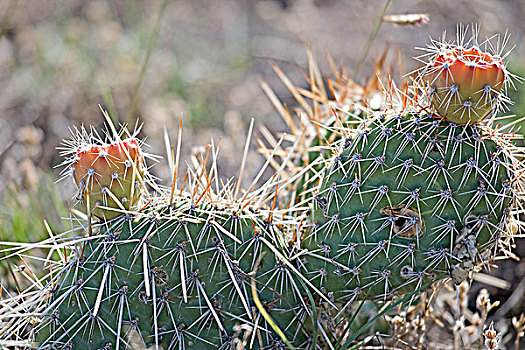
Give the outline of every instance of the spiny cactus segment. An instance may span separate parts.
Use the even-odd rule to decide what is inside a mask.
[[[518,160],[511,150],[512,137],[483,126],[459,126],[423,112],[379,113],[364,122],[359,128],[342,130],[349,136],[333,146],[334,155],[326,168],[322,183],[314,199],[313,226],[306,238],[311,276],[320,284],[330,286],[336,300],[346,304],[364,297],[374,299],[388,299],[411,292],[438,276],[450,276],[457,284],[465,280],[474,267],[492,255],[492,250],[506,233],[509,216],[516,207],[517,195]]]
[[[524,170],[521,160],[524,150],[515,142],[521,138],[513,124],[503,128],[485,116],[500,110],[509,100],[504,94],[506,87],[521,79],[506,71],[502,53],[507,37],[493,54],[484,53],[472,46],[491,48],[489,39],[479,45],[476,34],[469,42],[461,30],[457,44],[436,42],[428,49],[430,60],[412,86],[399,91],[391,80],[383,84],[385,105],[379,110],[368,108],[364,113],[352,109],[355,103],[347,105],[329,101],[329,113],[319,115],[317,88],[313,83],[311,92],[302,92],[313,104],[309,107],[303,98],[297,98],[306,108],[298,113],[303,121],[306,115],[318,128],[309,139],[304,131],[290,142],[303,145],[296,158],[304,161],[287,176],[298,179],[290,189],[293,198],[298,198],[298,206],[313,202],[310,226],[303,234],[307,274],[320,285],[331,287],[324,290],[345,309],[360,299],[387,299],[413,292],[435,278],[451,278],[457,285],[501,252],[507,256],[519,209],[523,201],[523,187],[520,178]],[[432,84],[445,84],[428,95],[427,80]],[[450,86],[454,83],[462,85],[460,93]],[[442,67],[447,59],[453,66]],[[481,96],[486,85],[489,93]],[[312,160],[313,153],[323,155]],[[341,309],[332,314],[341,315]]]
[[[456,43],[434,41],[427,49],[428,53],[422,57],[431,56],[422,71],[422,80],[428,81],[432,103],[438,114],[444,117],[449,121],[458,124],[473,124],[478,122],[489,115],[496,113],[510,100],[505,95],[506,88],[516,77],[507,70],[504,60],[507,54],[503,54],[508,38],[504,38],[493,46],[492,40],[488,39],[481,43],[478,42],[478,28],[473,27],[473,35],[469,40],[465,40],[465,29],[458,30],[458,38]]]
[[[38,337],[43,349],[98,349],[102,348],[123,349],[135,347],[173,349],[230,349],[242,344],[252,344],[253,349],[277,349],[284,345],[283,340],[274,332],[253,301],[255,293],[263,307],[291,342],[298,345],[306,342],[308,338],[301,323],[306,316],[306,310],[291,270],[275,251],[279,251],[277,221],[268,221],[270,213],[266,211],[235,210],[224,203],[196,203],[189,197],[178,197],[171,206],[161,205],[129,219],[123,218],[108,225],[98,225],[97,238],[89,240],[78,253],[72,257],[56,277],[56,286],[46,310],[41,314],[42,320]]]
[[[179,189],[176,179],[170,187],[151,186],[157,191],[133,211],[125,210],[127,215],[93,225],[89,235],[72,245],[62,267],[55,273],[47,295],[49,305],[40,313],[37,339],[42,349],[98,349],[102,348],[123,349],[139,347],[160,349],[199,349],[249,347],[256,349],[284,349],[286,343],[307,347],[309,337],[305,323],[311,311],[304,297],[304,285],[311,285],[313,293],[328,299],[299,272],[287,239],[296,219],[286,210],[275,209],[278,186],[273,179],[254,192],[239,192],[230,182],[214,191],[217,173],[213,164],[209,173],[205,163],[185,173],[183,187]],[[102,147],[95,146],[83,152],[80,160],[76,151],[70,151],[72,160],[64,162],[76,168],[72,176],[84,179],[78,170],[96,166],[97,174],[113,171],[99,154],[105,152],[123,163],[129,158],[143,154],[138,141],[129,140]],[[171,166],[176,174],[179,161],[174,159]],[[211,146],[207,149],[217,158],[215,149]]]

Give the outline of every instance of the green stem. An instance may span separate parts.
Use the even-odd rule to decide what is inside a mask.
[[[383,22],[383,18],[385,15],[392,1],[393,0],[387,0],[387,1],[381,14],[379,18],[368,39],[362,54],[358,62],[354,71],[354,78],[358,74],[360,67],[366,58],[369,52],[371,46],[376,37]]]
[[[158,35],[162,18],[167,4],[167,0],[163,0],[150,38],[149,43],[145,59],[142,65],[140,73],[133,93],[129,110],[126,119],[130,125],[132,121],[134,119],[134,115],[138,101],[138,97],[145,73],[150,57]]]
[[[255,278],[253,277],[257,270],[264,255],[263,252],[259,257],[252,273],[251,282],[251,288],[253,300],[257,308],[263,317],[271,327],[279,336],[283,340],[290,350],[296,350],[294,346],[289,342],[285,335],[282,331],[275,323],[262,304],[258,297]]]

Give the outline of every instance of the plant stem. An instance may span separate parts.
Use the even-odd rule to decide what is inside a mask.
[[[131,125],[134,118],[134,115],[138,101],[138,97],[140,89],[150,57],[158,35],[162,18],[167,4],[167,0],[163,0],[159,10],[155,24],[150,38],[149,43],[145,59],[142,65],[139,75],[132,97],[129,109],[126,120]]]
[[[376,37],[383,22],[383,18],[385,15],[392,1],[393,0],[387,0],[387,1],[381,14],[366,43],[362,54],[358,62],[354,71],[354,78],[358,74],[360,67],[366,58],[369,52],[371,46]]]

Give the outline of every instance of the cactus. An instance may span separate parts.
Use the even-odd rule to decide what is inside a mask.
[[[251,278],[257,277],[256,294],[279,328],[285,331],[290,340],[299,343],[307,339],[300,323],[303,306],[299,291],[281,283],[290,277],[286,267],[267,245],[272,243],[278,234],[273,222],[267,222],[268,212],[253,214],[246,210],[236,211],[222,204],[196,203],[189,198],[179,197],[173,204],[149,210],[142,214],[99,227],[98,238],[89,240],[78,255],[69,261],[58,276],[49,306],[45,312],[39,336],[42,349],[67,347],[89,349],[130,347],[133,336],[143,342],[143,346],[161,346],[165,349],[190,348],[194,349],[227,348],[243,342],[253,343],[255,348],[265,348],[282,342],[263,318],[253,301]],[[250,275],[256,269],[256,275]]]
[[[349,113],[349,106],[334,103],[325,120],[312,118],[317,125],[327,129],[316,133],[327,137],[318,137],[303,148],[302,159],[309,159],[308,166],[298,168],[290,177],[299,179],[297,188],[291,188],[292,196],[300,198],[299,206],[313,202],[309,229],[303,233],[307,274],[326,290],[343,309],[349,308],[355,300],[372,299],[383,301],[412,292],[436,279],[451,278],[457,285],[502,251],[507,255],[510,239],[515,230],[510,228],[522,200],[520,177],[524,165],[520,160],[523,149],[515,144],[520,137],[510,125],[502,129],[491,120],[483,120],[490,112],[495,113],[508,101],[503,92],[515,77],[507,71],[501,57],[466,47],[470,44],[462,40],[461,47],[452,43],[433,42],[432,58],[413,85],[400,92],[391,83],[384,99],[388,103],[381,111],[367,110],[366,116]],[[442,89],[428,89],[428,78],[434,86],[441,83],[462,85],[457,98],[461,105],[474,105],[463,114],[450,100],[443,103]],[[454,56],[457,68],[437,69],[440,53],[445,51]],[[310,158],[314,151],[326,154],[313,162]],[[466,64],[478,67],[476,73],[459,67]],[[314,106],[317,87],[304,96],[312,96]],[[479,93],[484,86],[490,95]],[[332,315],[346,315],[340,309]],[[305,167],[311,171],[303,176]],[[447,81],[445,74],[453,74]],[[491,58],[493,65],[486,64]]]
[[[132,348],[138,346],[168,349],[184,348],[201,349],[219,348],[227,349],[249,343],[255,349],[280,349],[288,341],[300,346],[309,340],[303,323],[309,310],[303,299],[303,287],[297,280],[298,272],[286,257],[288,248],[286,236],[279,228],[291,228],[293,219],[284,211],[258,204],[264,193],[246,193],[236,201],[237,190],[226,187],[219,193],[213,193],[211,186],[215,181],[203,166],[193,180],[191,193],[173,187],[165,189],[156,186],[157,195],[125,211],[108,208],[100,212],[102,221],[91,229],[91,235],[83,238],[53,279],[48,305],[41,314],[37,338],[42,349],[84,349]],[[71,160],[64,162],[75,169],[73,175],[81,191],[95,192],[94,187],[103,188],[114,170],[100,155],[102,148],[115,159],[142,154],[139,148],[128,149],[139,144],[137,140],[121,141],[117,137],[114,143],[102,147],[90,144],[79,147],[95,151],[81,152],[80,160],[75,150]],[[83,182],[88,166],[97,167],[98,181]],[[118,154],[113,150],[126,145],[128,154]],[[149,179],[146,168],[142,166],[140,174]],[[281,337],[272,330],[273,322],[281,332]],[[120,171],[132,170],[121,166]],[[126,174],[121,178],[130,179]]]
[[[60,243],[60,249],[69,248],[51,274],[50,282],[37,294],[46,298],[44,306],[38,303],[36,338],[41,349],[112,349],[146,347],[169,349],[251,348],[256,349],[319,348],[321,342],[336,342],[338,323],[346,318],[355,300],[415,300],[432,282],[449,277],[456,285],[508,247],[513,233],[508,227],[523,201],[520,177],[525,168],[519,160],[524,150],[514,145],[516,137],[511,125],[497,129],[491,120],[480,120],[495,107],[482,106],[476,85],[468,85],[462,69],[453,70],[455,83],[462,84],[462,101],[477,99],[471,113],[482,117],[460,115],[434,91],[443,91],[447,85],[433,91],[426,89],[425,80],[432,76],[432,84],[450,84],[440,69],[427,68],[411,89],[401,92],[392,87],[381,99],[388,102],[381,110],[365,108],[349,96],[332,101],[310,94],[314,102],[308,113],[314,121],[304,126],[319,128],[306,138],[298,131],[277,174],[261,187],[239,193],[239,183],[219,186],[217,167],[201,162],[198,169],[188,169],[182,187],[177,185],[178,160],[170,166],[174,173],[172,186],[159,186],[147,170],[146,159],[151,157],[143,152],[135,134],[110,132],[111,143],[93,142],[94,135],[81,130],[65,147],[67,174],[72,174],[88,214],[69,243]],[[490,84],[491,100],[502,100],[500,86],[506,82],[506,70],[500,67],[502,74],[470,75],[475,84]],[[469,49],[446,46],[446,50],[464,64]],[[311,84],[321,91],[319,74],[313,66]],[[208,149],[214,160],[218,157],[212,145]],[[321,114],[318,102],[328,103]],[[294,94],[305,108],[307,103],[298,95]],[[268,154],[284,154],[278,148]],[[431,59],[431,68],[438,61],[439,57]],[[401,103],[395,103],[395,95],[401,96]],[[286,169],[291,158],[296,165]],[[92,223],[91,214],[99,219]]]
[[[362,297],[384,300],[411,292],[437,277],[450,276],[458,285],[477,264],[492,256],[492,251],[500,238],[506,235],[506,227],[511,210],[516,204],[517,158],[508,150],[512,138],[482,125],[461,127],[425,112],[379,113],[353,132],[352,136],[333,147],[335,154],[327,165],[325,173],[314,199],[313,226],[306,238],[305,246],[310,252],[308,268],[319,282],[331,286],[335,299],[347,304]]]

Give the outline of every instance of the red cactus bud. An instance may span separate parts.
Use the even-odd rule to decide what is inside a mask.
[[[449,48],[444,46],[438,49],[428,65],[424,76],[429,80],[432,97],[432,103],[438,113],[449,121],[459,124],[472,124],[481,120],[499,107],[502,99],[502,89],[509,78],[501,57],[482,51],[476,47],[466,49],[459,46]]]
[[[92,214],[102,219],[108,220],[117,217],[122,212],[100,208],[101,206],[119,209],[129,209],[130,205],[137,201],[140,194],[140,184],[143,174],[143,158],[137,139],[128,139],[107,145],[95,146],[90,146],[77,150],[75,160],[73,164],[73,177],[78,186],[84,202]]]

